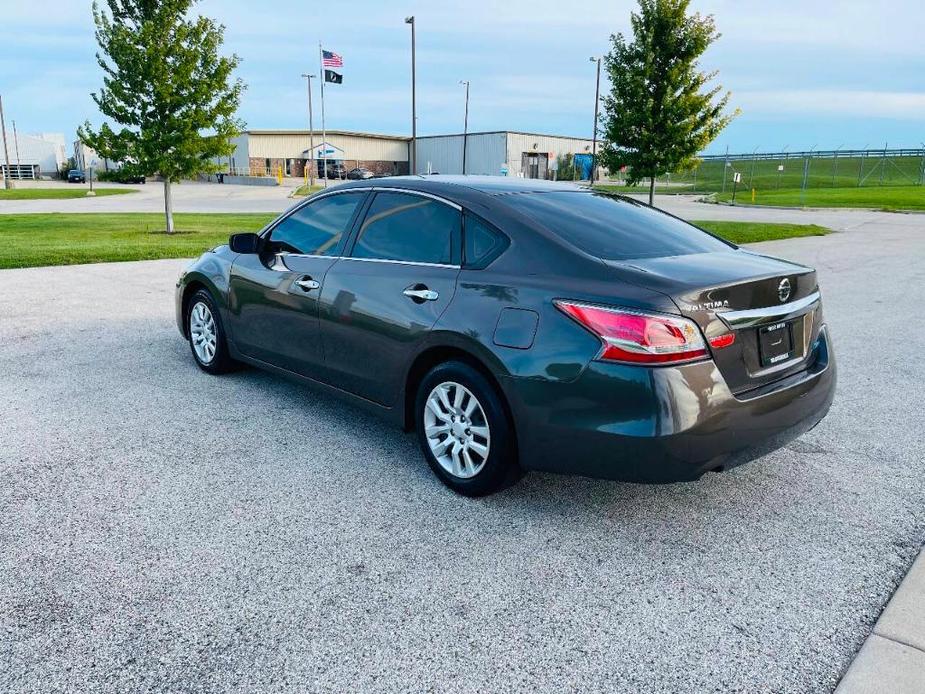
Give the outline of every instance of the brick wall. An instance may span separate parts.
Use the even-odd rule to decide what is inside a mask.
[[[286,160],[281,158],[273,158],[269,159],[270,164],[268,172],[265,158],[249,157],[249,167],[251,175],[266,175],[275,176],[278,170],[278,167],[282,167],[285,176]]]

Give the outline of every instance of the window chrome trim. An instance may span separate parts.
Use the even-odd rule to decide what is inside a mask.
[[[375,186],[361,189],[379,192],[401,193],[429,198],[447,205],[462,213],[463,209],[462,206],[452,201],[434,194],[427,192],[397,187]],[[351,190],[357,190],[361,188],[355,188]]]
[[[414,266],[437,268],[452,269],[458,270],[461,269],[461,265],[424,262],[374,258],[362,258],[350,256],[341,256],[339,260],[378,263],[385,263]]]
[[[349,256],[337,255],[325,255],[285,253],[285,258],[312,258],[338,260],[348,260],[362,262],[389,263],[406,265],[452,269],[461,269],[461,265],[434,263],[415,261],[407,261],[390,259],[368,258],[361,258]]]
[[[259,235],[268,238],[277,225],[308,204],[333,195],[353,193],[388,192],[403,193],[428,198],[447,205],[461,213],[465,212],[460,205],[439,196],[426,192],[396,187],[376,186],[359,186],[342,189],[337,189],[329,191],[320,191],[312,195],[272,221]],[[336,255],[326,255],[287,253],[286,258],[326,258],[338,260],[352,260],[366,262],[374,262],[426,267],[454,269],[460,270],[463,265],[434,263],[373,258],[359,258],[342,254]]]
[[[817,290],[804,298],[788,303],[775,306],[743,310],[723,311],[716,314],[731,330],[740,329],[758,326],[767,323],[772,323],[791,319],[804,314],[811,310],[820,302],[821,293]]]

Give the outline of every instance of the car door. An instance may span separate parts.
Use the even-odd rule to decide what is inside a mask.
[[[236,348],[245,355],[316,379],[322,375],[323,355],[318,322],[318,301],[326,274],[341,253],[353,223],[367,195],[365,191],[347,192],[328,194],[299,207],[276,223],[264,237],[263,253],[238,256],[232,267],[229,286],[230,334]]]
[[[461,211],[457,205],[431,196],[407,191],[387,191],[375,192],[349,252],[329,271],[322,289],[319,310],[326,365],[337,386],[380,404],[392,405],[399,390],[402,376],[410,358],[454,297],[460,261]]]

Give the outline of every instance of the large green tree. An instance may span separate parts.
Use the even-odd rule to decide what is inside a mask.
[[[115,128],[104,122],[97,131],[87,122],[78,131],[80,138],[104,157],[123,163],[126,172],[144,175],[159,175],[163,177],[167,233],[174,233],[170,184],[187,177],[219,171],[218,157],[230,155],[234,148],[230,140],[245,127],[234,117],[245,85],[232,74],[239,62],[238,56],[220,56],[224,27],[209,18],[190,14],[196,0],[106,0],[107,13],[94,1],[93,12],[99,49],[97,60],[104,73],[104,87],[92,96],[102,114],[116,124]]]
[[[722,86],[707,87],[717,72],[704,73],[699,69],[698,59],[719,36],[712,17],[688,13],[689,0],[639,0],[639,12],[631,14],[632,42],[620,34],[611,36],[612,48],[604,60],[612,87],[609,95],[604,97],[602,163],[611,171],[627,166],[627,185],[634,185],[646,178],[650,178],[649,203],[653,202],[655,177],[664,173],[689,170],[698,164],[696,155],[714,139],[736,114],[725,114],[730,93],[721,94]]]

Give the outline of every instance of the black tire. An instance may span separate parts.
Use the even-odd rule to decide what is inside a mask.
[[[415,426],[423,453],[434,474],[447,486],[456,492],[465,496],[476,497],[494,493],[516,482],[522,474],[517,459],[514,431],[497,389],[482,373],[468,364],[460,361],[450,361],[436,366],[429,371],[420,382],[415,400]],[[462,385],[474,395],[480,405],[490,432],[490,443],[487,456],[480,470],[473,476],[466,478],[456,476],[442,466],[431,449],[425,430],[425,412],[428,397],[437,386],[447,382],[454,382]]]
[[[238,367],[238,363],[231,358],[228,348],[219,310],[211,294],[206,289],[200,289],[188,299],[185,310],[185,325],[189,343],[194,360],[203,371],[215,375],[227,373],[234,370]],[[214,322],[216,336],[214,353],[211,359],[204,359],[198,354],[194,343],[193,330],[191,324],[194,308],[200,303],[205,305],[209,310]]]

